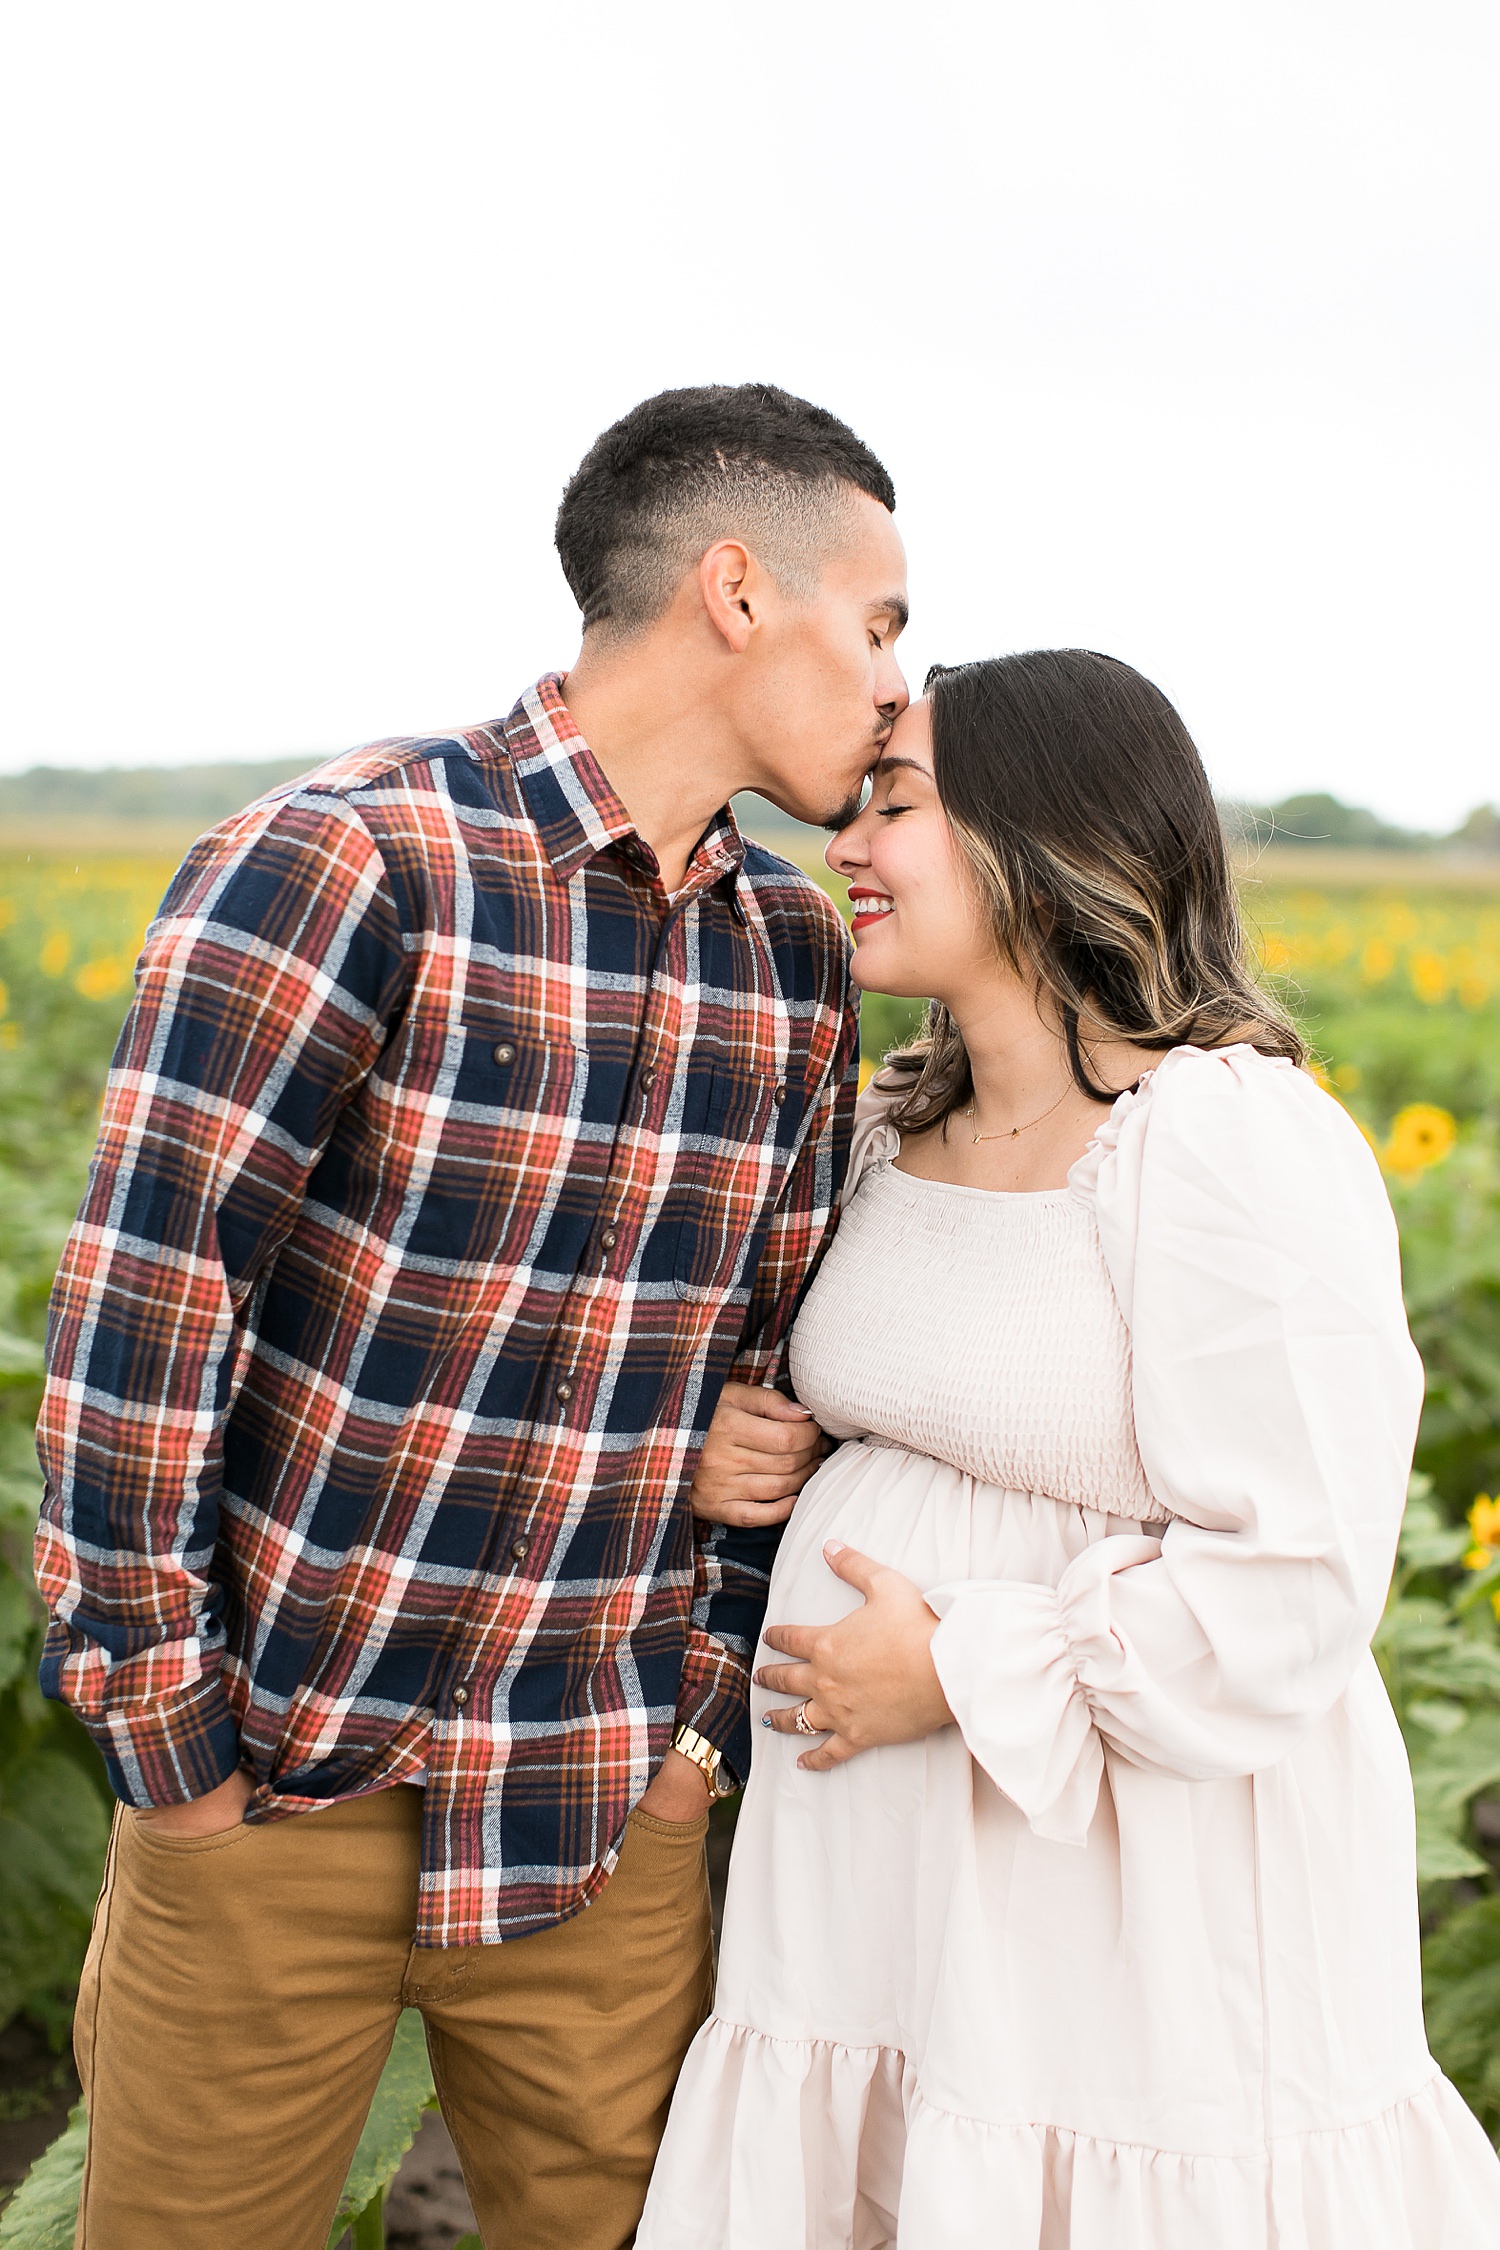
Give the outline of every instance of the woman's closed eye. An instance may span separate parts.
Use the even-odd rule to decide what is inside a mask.
[[[897,803],[878,808],[878,816],[883,819],[892,819],[914,808],[910,805]]]

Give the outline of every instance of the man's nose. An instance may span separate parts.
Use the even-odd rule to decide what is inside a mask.
[[[910,693],[900,667],[892,658],[877,679],[877,707],[889,725],[909,706]]]

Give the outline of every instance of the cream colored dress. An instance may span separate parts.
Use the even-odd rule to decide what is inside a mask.
[[[1402,1310],[1394,1226],[1375,1164],[1351,1121],[1304,1074],[1245,1049],[1176,1052],[1116,1108],[1063,1191],[993,1194],[904,1175],[880,1094],[865,1097],[844,1219],[794,1331],[797,1394],[844,1443],[802,1493],[775,1565],[769,1620],[831,1621],[858,1601],[821,1558],[834,1536],[909,1574],[942,1618],[932,1649],[957,1725],[818,1775],[797,1770],[798,1739],[760,1729],[733,1860],[716,2009],[684,2067],[638,2242],[647,2250],[1450,2250],[1500,2246],[1500,2161],[1427,2052],[1420,2009],[1411,1789],[1402,1743],[1368,1648],[1389,1577],[1422,1386]]]

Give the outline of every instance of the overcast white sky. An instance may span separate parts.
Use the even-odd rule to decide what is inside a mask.
[[[1491,0],[990,0],[983,6],[772,0],[731,11],[688,0],[512,6],[504,0],[187,0],[50,0],[15,12],[0,120],[12,228],[6,623],[15,639],[0,687],[0,766],[149,763],[309,751],[502,714],[526,680],[576,653],[577,621],[550,544],[558,491],[595,432],[644,394],[676,382],[771,378],[842,413],[890,464],[912,566],[911,669],[1016,647],[1076,642],[1139,664],[1179,702],[1221,791],[1266,798],[1319,785],[1419,825],[1445,826],[1500,789],[1495,701],[1500,15]]]

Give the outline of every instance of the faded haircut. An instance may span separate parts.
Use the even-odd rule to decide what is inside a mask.
[[[637,632],[661,616],[684,578],[718,539],[741,538],[792,599],[808,599],[816,590],[826,558],[851,536],[855,492],[862,492],[893,510],[895,489],[883,465],[846,425],[825,410],[772,385],[705,386],[664,392],[637,406],[596,440],[565,490],[556,522],[557,551],[587,629],[601,625],[620,635]]]

